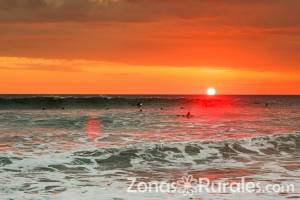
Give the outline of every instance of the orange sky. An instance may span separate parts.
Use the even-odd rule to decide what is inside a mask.
[[[226,1],[206,0],[163,0],[159,1],[149,0],[17,0],[1,0],[0,5],[0,78],[1,82],[0,93],[77,93],[114,94],[202,94],[208,86],[215,86],[220,94],[300,94],[300,15],[298,11],[300,0],[272,1],[247,0],[243,1],[231,0]]]

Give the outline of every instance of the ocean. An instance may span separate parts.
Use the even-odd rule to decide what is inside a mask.
[[[105,95],[1,95],[0,100],[0,200],[77,200],[82,199],[93,200],[170,199],[174,200],[189,199],[201,200],[220,199],[300,199],[300,96],[216,96],[212,97],[195,95],[184,96],[180,95]],[[248,182],[254,182],[262,185],[275,184],[283,186],[294,186],[294,192],[281,191],[277,192],[197,192],[191,187],[182,187],[180,191],[157,191],[148,189],[156,186],[152,183],[161,184],[178,183],[178,180],[186,180],[187,177],[196,180],[203,177],[216,182],[233,182],[243,178]],[[132,191],[127,189],[133,184]],[[149,188],[148,183],[153,184]]]

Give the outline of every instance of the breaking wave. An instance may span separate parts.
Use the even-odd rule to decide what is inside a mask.
[[[266,157],[294,155],[298,153],[300,149],[300,131],[294,133],[277,135],[242,139],[238,140],[230,139],[222,141],[180,142],[167,142],[160,144],[138,144],[117,148],[87,149],[49,156],[51,158],[45,158],[46,162],[35,163],[32,161],[29,166],[34,167],[34,170],[50,171],[81,172],[87,171],[90,167],[101,170],[130,169],[143,168],[141,169],[169,168],[181,168],[185,166],[192,166],[203,165],[228,161],[248,162]],[[26,159],[30,160],[30,156],[24,157],[12,156],[0,157],[0,167],[7,167],[19,163],[24,163]]]

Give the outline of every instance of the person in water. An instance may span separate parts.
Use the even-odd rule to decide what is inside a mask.
[[[190,118],[194,116],[189,112],[185,115],[176,115],[179,117],[183,117]]]
[[[269,105],[269,103],[265,103],[265,107],[268,107]]]
[[[142,107],[143,103],[142,102],[138,102],[137,105],[138,108],[140,109]]]
[[[190,118],[192,116],[190,112],[189,111],[186,115],[187,118]]]
[[[142,107],[143,103],[142,102],[138,102],[137,105],[136,105],[139,110],[139,112],[143,112]]]

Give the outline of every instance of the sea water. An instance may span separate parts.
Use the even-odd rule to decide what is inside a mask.
[[[218,96],[214,97],[198,96],[159,96],[155,95],[141,96],[80,96],[76,95],[62,96],[34,96],[9,95],[0,97],[0,199],[33,199],[57,200],[72,199],[104,200],[147,199],[283,199],[300,199],[300,96]],[[212,181],[234,181],[240,178],[265,184],[291,184],[295,186],[295,192],[251,193],[216,193],[210,192],[187,194],[180,194],[173,192],[128,192],[132,179],[145,183],[157,182],[170,183],[192,176],[194,178],[207,178]]]

